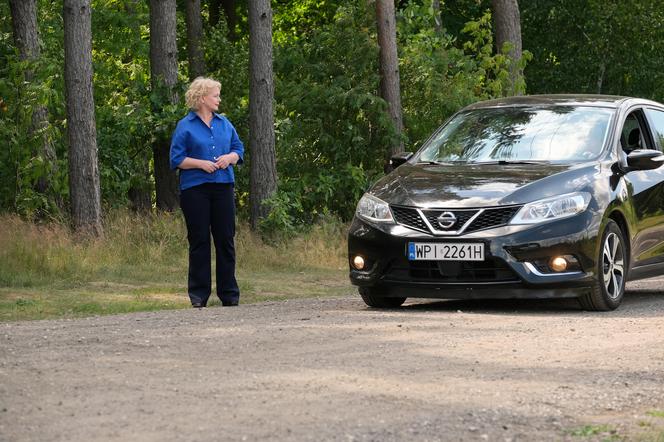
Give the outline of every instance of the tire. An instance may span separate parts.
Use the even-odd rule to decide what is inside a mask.
[[[367,306],[375,308],[398,308],[406,301],[406,297],[389,297],[381,296],[375,292],[375,290],[368,288],[362,287],[358,289],[363,300]]]
[[[625,235],[616,222],[609,220],[602,235],[596,269],[597,283],[592,289],[590,293],[579,298],[579,302],[584,310],[601,311],[615,310],[622,302],[624,295],[628,264]]]

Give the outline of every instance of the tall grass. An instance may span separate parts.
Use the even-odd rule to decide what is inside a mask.
[[[72,282],[85,282],[98,279],[166,280],[171,281],[182,280],[187,264],[187,246],[185,226],[180,213],[161,213],[157,215],[140,215],[124,210],[118,210],[107,215],[104,224],[105,237],[97,239],[79,239],[64,225],[57,223],[37,225],[25,221],[14,215],[0,215],[0,287],[32,287],[61,281]],[[344,225],[331,222],[314,226],[309,231],[292,238],[283,238],[275,242],[266,242],[242,223],[237,226],[236,247],[238,271],[246,271],[268,268],[272,270],[298,270],[312,268],[345,268],[346,238]]]
[[[96,239],[77,237],[66,225],[56,222],[35,225],[14,215],[0,215],[0,303],[12,301],[12,308],[30,308],[33,302],[51,302],[58,292],[68,311],[78,312],[86,310],[84,305],[102,304],[128,296],[135,301],[123,310],[159,308],[154,305],[136,306],[151,296],[172,297],[178,295],[178,301],[186,307],[187,251],[186,229],[180,212],[141,215],[125,210],[115,210],[106,214],[104,221],[104,237]],[[237,272],[241,289],[260,300],[270,296],[281,299],[290,297],[286,282],[301,274],[326,274],[345,283],[346,255],[346,226],[336,222],[326,222],[315,226],[295,237],[266,241],[249,229],[246,223],[238,223],[236,237]],[[314,281],[302,281],[301,297]],[[89,314],[99,313],[99,309],[91,308]]]

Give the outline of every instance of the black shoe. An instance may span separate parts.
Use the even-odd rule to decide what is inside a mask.
[[[205,307],[202,303],[198,302],[194,302],[193,304],[192,302],[192,307],[195,308],[200,308],[198,309]]]
[[[239,301],[222,301],[222,305],[225,306],[237,306],[239,305]]]

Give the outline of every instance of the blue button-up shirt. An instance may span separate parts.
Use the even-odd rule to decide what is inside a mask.
[[[186,157],[214,162],[219,156],[234,152],[238,154],[239,158],[238,165],[243,162],[244,149],[243,144],[240,140],[235,129],[228,119],[221,115],[214,113],[209,128],[195,112],[191,111],[188,115],[179,121],[173,134],[170,151],[170,165],[172,169],[176,169]],[[197,168],[193,169],[182,169],[180,173],[180,186],[182,190],[205,183],[234,183],[234,177],[233,167],[229,166],[225,169],[219,169],[212,173]]]

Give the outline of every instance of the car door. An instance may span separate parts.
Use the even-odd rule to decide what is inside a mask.
[[[660,267],[656,264],[664,262],[664,166],[651,170],[636,170],[628,172],[625,177],[632,187],[632,202],[635,219],[635,233],[632,243],[632,266],[637,272],[641,271],[647,274],[649,266]],[[636,149],[653,149],[662,152],[664,137],[664,111],[656,108],[638,108],[631,111],[627,116],[624,122],[621,134],[621,146],[626,153]]]

